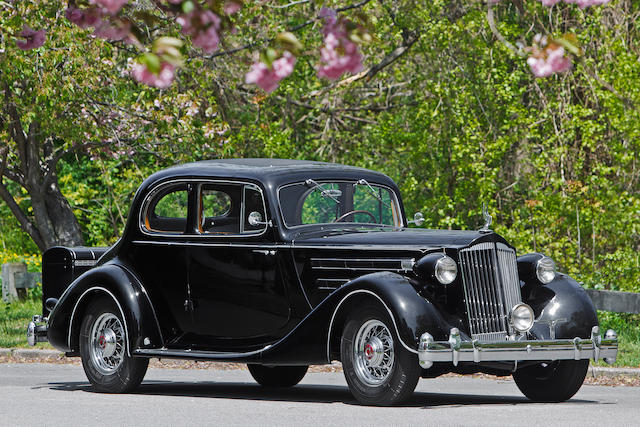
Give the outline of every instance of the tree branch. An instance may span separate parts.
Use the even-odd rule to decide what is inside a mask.
[[[345,86],[357,81],[364,79],[370,80],[374,76],[383,69],[390,65],[405,54],[420,38],[420,30],[416,31],[403,33],[404,38],[403,43],[388,54],[378,63],[359,73],[335,83],[325,88],[311,92],[308,96],[314,97],[334,88]]]
[[[12,101],[12,95],[8,84],[5,81],[4,85],[5,99],[5,110],[10,119],[8,126],[10,136],[16,143],[22,167],[22,173],[26,176],[28,166],[27,161],[27,154],[26,147],[27,143],[25,133],[21,123],[20,118],[15,105]]]
[[[522,50],[518,48],[507,40],[499,31],[496,25],[492,6],[492,2],[488,2],[487,16],[487,20],[490,28],[495,37],[504,45],[509,49],[519,56],[525,58],[527,55]]]
[[[21,209],[2,181],[0,176],[0,197],[7,205],[20,224],[22,229],[29,234],[29,235],[41,251],[46,250],[47,246],[38,230]]]

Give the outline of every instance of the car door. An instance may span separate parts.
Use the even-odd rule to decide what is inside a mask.
[[[141,213],[141,230],[145,238],[132,243],[132,261],[146,289],[153,301],[168,345],[180,347],[182,338],[191,330],[193,322],[190,310],[187,283],[188,272],[187,265],[188,261],[186,240],[193,209],[188,209],[195,201],[195,186],[188,182],[177,181],[161,184],[149,193]]]
[[[193,344],[198,347],[218,351],[248,351],[259,348],[276,340],[283,335],[290,318],[290,312],[286,286],[282,279],[278,252],[269,237],[273,232],[266,224],[266,212],[263,194],[259,187],[251,183],[214,181],[201,184],[198,189],[199,200],[198,241],[190,246],[188,252],[188,285],[191,291],[194,307]],[[261,224],[250,224],[248,218],[251,213]]]

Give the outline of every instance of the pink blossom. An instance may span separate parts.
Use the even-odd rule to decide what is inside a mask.
[[[563,0],[567,3],[574,3],[578,5],[581,9],[583,9],[587,7],[601,5],[608,3],[611,0]]]
[[[554,73],[558,73],[568,71],[572,66],[572,62],[570,58],[565,56],[565,50],[561,45],[556,48],[552,48],[550,47],[544,50],[540,55],[532,56],[527,59],[527,62],[533,73],[536,77],[547,77]]]
[[[102,6],[106,10],[112,15],[118,13],[125,3],[126,4],[129,0],[91,0],[92,3]]]
[[[174,4],[181,4],[183,0],[167,0],[169,3]]]
[[[81,9],[73,7],[68,7],[65,12],[65,16],[69,21],[83,29],[93,26],[99,23],[102,16],[102,14],[99,9],[95,8],[87,9]]]
[[[362,70],[362,57],[358,50],[358,46],[348,38],[347,25],[346,21],[337,18],[335,11],[323,7],[318,15],[326,20],[323,28],[324,40],[324,46],[320,49],[321,62],[323,63],[318,70],[318,76],[330,79],[335,80],[347,72],[355,73]]]
[[[192,42],[195,46],[202,48],[205,52],[210,53],[216,50],[220,41],[219,34],[221,20],[216,14],[209,10],[194,10],[188,14],[179,16],[176,21],[182,26],[182,32],[186,35],[191,36]]]
[[[230,15],[237,13],[241,8],[241,4],[238,3],[234,1],[226,1],[224,5],[223,10],[225,14]]]
[[[46,31],[43,29],[38,31],[34,30],[25,24],[22,30],[18,35],[20,37],[26,40],[16,40],[16,46],[22,50],[27,50],[34,49],[40,47],[44,44],[46,36]]]
[[[264,63],[259,61],[254,63],[251,67],[250,71],[245,75],[245,82],[248,84],[255,84],[267,92],[271,92],[277,88],[280,81],[292,73],[296,61],[296,57],[288,51],[285,51],[281,57],[273,61],[271,69]]]
[[[162,62],[160,65],[160,69],[157,74],[150,71],[145,64],[137,63],[134,64],[132,70],[132,76],[139,82],[162,89],[170,86],[174,79],[175,73],[175,67],[171,64],[167,62]]]

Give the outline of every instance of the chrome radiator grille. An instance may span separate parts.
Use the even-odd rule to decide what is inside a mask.
[[[515,251],[504,244],[491,242],[478,244],[460,251],[460,259],[466,304],[471,332],[473,338],[483,342],[505,340],[510,331],[508,317],[510,310],[521,301],[521,297]]]

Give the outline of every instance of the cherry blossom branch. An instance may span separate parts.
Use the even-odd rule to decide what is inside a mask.
[[[274,42],[276,38],[274,36],[269,38],[264,38],[254,42],[235,48],[216,52],[210,55],[200,55],[202,58],[211,59],[222,56],[231,55],[244,50],[254,48],[261,45]],[[318,21],[323,18],[315,17],[311,19],[288,29],[285,31],[292,32],[296,32]],[[336,8],[336,12],[341,12],[362,7],[373,0],[364,0],[357,3],[340,8]]]

